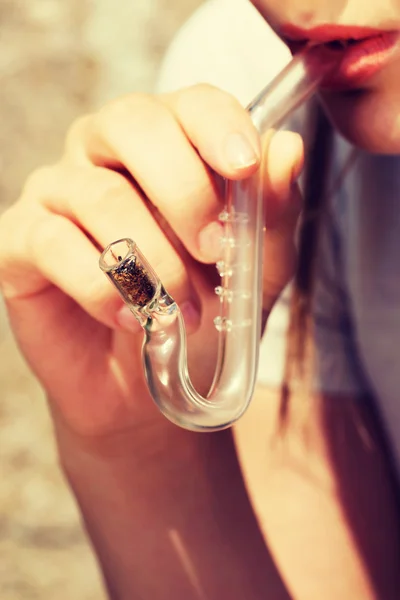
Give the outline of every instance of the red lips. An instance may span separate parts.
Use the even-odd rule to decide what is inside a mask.
[[[288,23],[281,28],[280,34],[291,50],[294,55],[308,46],[316,46],[315,50],[319,52],[321,60],[327,59],[334,54],[338,57],[338,66],[335,72],[330,75],[329,80],[324,81],[324,87],[337,90],[343,90],[359,88],[365,81],[373,76],[392,60],[393,56],[399,55],[399,43],[400,35],[398,31],[384,31],[375,28],[365,27],[334,25],[320,25],[310,29],[303,29]]]
[[[285,24],[280,30],[280,34],[286,41],[321,43],[325,43],[337,40],[345,40],[352,39],[357,40],[382,34],[382,30],[374,28],[354,26],[332,25],[320,25],[307,30],[291,24]]]

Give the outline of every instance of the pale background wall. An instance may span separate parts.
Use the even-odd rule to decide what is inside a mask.
[[[56,160],[65,132],[71,120],[119,94],[135,90],[151,91],[161,56],[177,28],[202,0],[0,0],[0,211],[16,199],[26,176],[35,166]],[[80,525],[76,510],[57,467],[50,427],[42,392],[26,368],[13,343],[2,306],[0,308],[0,600],[103,600],[104,596],[95,564]]]

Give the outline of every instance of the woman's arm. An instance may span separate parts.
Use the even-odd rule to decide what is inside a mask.
[[[101,565],[110,595],[113,600],[151,599],[202,600],[259,600],[267,598],[285,600],[289,598],[260,532],[244,487],[230,431],[213,434],[194,434],[157,419],[146,426],[99,442],[84,440],[71,433],[57,416],[55,422],[61,462],[78,501],[88,532]]]
[[[219,253],[221,199],[212,173],[239,180],[247,177],[258,168],[260,141],[248,115],[232,97],[208,86],[200,86],[165,96],[132,95],[117,100],[73,124],[67,137],[64,156],[57,164],[37,171],[28,181],[19,201],[0,218],[0,284],[13,330],[22,352],[51,399],[62,462],[79,502],[114,598],[156,597],[206,597],[257,598],[269,584],[277,598],[281,592],[243,487],[230,435],[194,436],[165,423],[149,396],[142,370],[140,328],[98,267],[98,248],[127,235],[132,236],[184,312],[188,334],[189,368],[194,385],[206,387],[215,370],[215,357],[208,342],[217,334],[212,322],[220,306],[215,291],[215,266]],[[268,195],[269,213],[277,216],[265,235],[265,243],[274,259],[266,262],[264,276],[269,285],[267,297],[272,304],[290,275],[294,257],[293,234],[301,202],[293,181],[301,165],[302,145],[299,137],[285,131],[272,137],[265,162],[271,191]]]
[[[62,464],[77,498],[113,600],[144,598],[208,599],[337,600],[396,600],[400,586],[399,520],[388,469],[371,423],[362,405],[349,398],[314,398],[294,413],[287,430],[278,432],[279,393],[260,389],[247,415],[236,427],[235,438],[249,496],[247,496],[230,431],[214,434],[192,434],[157,420],[143,428],[97,443],[76,438],[56,419],[56,428]],[[293,397],[291,406],[298,407],[299,398]]]

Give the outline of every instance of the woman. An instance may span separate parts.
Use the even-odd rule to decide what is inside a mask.
[[[398,283],[396,275],[397,212],[398,95],[400,59],[385,59],[400,25],[400,3],[323,0],[253,1],[260,15],[245,1],[216,0],[207,4],[176,41],[164,69],[159,96],[132,95],[115,101],[71,126],[60,162],[32,174],[18,202],[2,218],[0,228],[0,281],[14,331],[23,353],[48,394],[62,464],[76,498],[101,565],[111,598],[290,599],[303,600],[396,599],[400,589],[400,532],[395,490],[396,469],[400,461],[396,361]],[[307,399],[294,389],[284,405],[280,394],[282,367],[269,359],[280,353],[282,304],[271,315],[264,344],[258,389],[250,411],[232,432],[198,435],[173,427],[154,408],[144,383],[140,360],[141,332],[98,268],[98,248],[126,235],[134,238],[184,312],[189,338],[192,381],[204,391],[212,375],[215,357],[206,342],[212,335],[212,317],[217,313],[214,263],[218,256],[220,198],[210,170],[235,180],[247,177],[259,167],[260,141],[244,109],[229,93],[204,85],[177,90],[171,71],[179,72],[182,86],[203,78],[248,100],[288,59],[278,35],[296,51],[303,42],[336,46],[375,44],[350,64],[320,92],[325,111],[348,141],[338,140],[333,154],[330,220],[323,225],[314,289],[317,379]],[[267,315],[295,270],[294,233],[302,201],[296,182],[302,168],[303,148],[299,134],[282,132],[274,136],[267,152],[268,192],[265,242],[264,307]],[[329,128],[320,116],[320,147],[326,151]],[[192,73],[183,73],[189,61]]]

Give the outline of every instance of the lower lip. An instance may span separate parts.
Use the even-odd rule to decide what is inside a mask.
[[[385,67],[392,59],[400,47],[400,36],[398,32],[388,32],[365,39],[349,47],[343,51],[332,49],[326,46],[321,46],[321,50],[317,49],[321,60],[326,56],[332,57],[333,53],[344,52],[337,67],[333,71],[323,82],[321,88],[325,90],[336,91],[341,91],[359,89],[364,83],[375,75]]]

